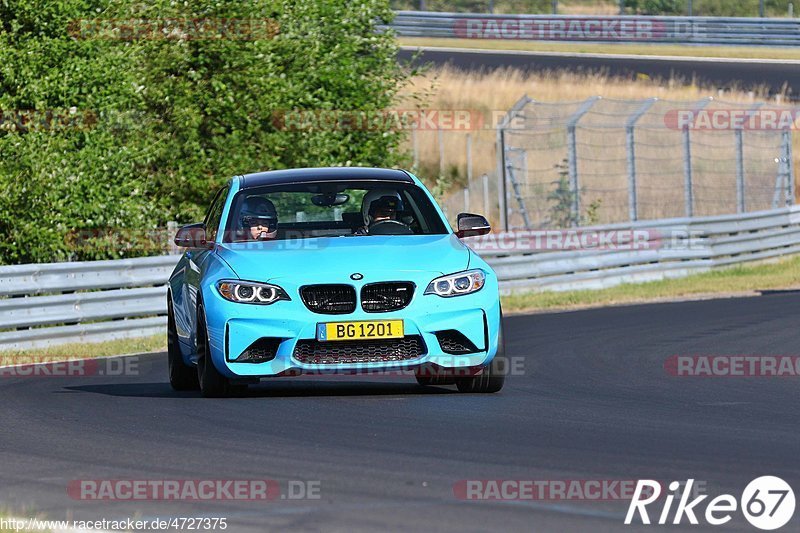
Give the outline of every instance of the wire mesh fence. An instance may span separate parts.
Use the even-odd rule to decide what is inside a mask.
[[[674,102],[655,99],[639,100],[614,100],[597,97],[578,102],[540,103],[525,97],[518,102],[498,129],[498,171],[500,212],[505,214],[501,223],[506,229],[556,228],[662,218],[717,215],[762,210],[793,204],[795,195],[793,153],[798,112],[793,108],[758,103],[734,104],[708,99],[695,102]]]

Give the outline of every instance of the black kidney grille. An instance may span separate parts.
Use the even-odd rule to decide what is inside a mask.
[[[378,339],[358,341],[337,341],[321,342],[314,339],[300,340],[296,345],[292,356],[301,363],[310,364],[335,364],[381,362],[404,361],[419,358],[427,352],[424,342],[419,335],[407,336],[401,339]]]
[[[365,285],[361,290],[361,304],[364,311],[369,313],[395,311],[406,307],[410,302],[414,293],[414,284],[410,282],[380,282]]]
[[[323,314],[343,314],[352,313],[356,308],[356,293],[354,287],[349,285],[337,284],[328,284],[326,285],[312,285],[303,287],[300,291],[302,299],[307,308],[313,312]]]

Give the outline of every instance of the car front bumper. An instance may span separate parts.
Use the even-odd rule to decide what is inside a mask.
[[[265,306],[236,303],[223,299],[213,286],[205,287],[203,291],[211,355],[216,367],[229,378],[256,378],[303,374],[360,373],[414,369],[422,367],[440,369],[446,372],[481,368],[488,364],[497,353],[500,324],[500,307],[496,278],[490,274],[483,289],[471,294],[448,298],[423,294],[424,287],[417,286],[413,299],[407,307],[395,312],[367,313],[358,308],[354,313],[334,315],[315,313],[309,310],[294,291],[290,292],[292,299]],[[329,322],[403,320],[405,337],[420,336],[424,345],[423,353],[412,359],[316,364],[301,361],[294,354],[299,341],[316,339],[317,324]],[[237,357],[262,338],[279,339],[274,358],[265,362],[236,362]],[[455,329],[469,340],[477,351],[461,355],[446,353],[435,333]]]

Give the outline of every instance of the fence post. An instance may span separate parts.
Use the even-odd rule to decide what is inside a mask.
[[[745,175],[744,166],[743,143],[743,130],[740,128],[735,129],[736,157],[736,182],[737,204],[737,213],[744,213],[746,208],[745,203]]]
[[[445,173],[445,163],[444,159],[445,155],[444,146],[443,132],[441,127],[437,127],[437,131],[439,154],[439,177],[444,177]]]
[[[470,191],[469,187],[465,187],[463,190],[464,202],[464,212],[471,212],[470,207]]]
[[[167,235],[169,248],[167,254],[176,254],[180,252],[179,248],[174,242],[174,238],[177,232],[178,228],[178,223],[175,221],[167,221]]]
[[[466,147],[467,169],[467,182],[468,187],[471,186],[472,176],[473,171],[472,158],[472,138],[470,133],[466,133]]]
[[[784,206],[794,204],[793,164],[790,160],[792,148],[791,147],[791,136],[789,130],[783,130],[782,137],[780,155],[776,161],[778,164],[778,169],[773,197],[772,205],[773,209],[778,208],[782,202]]]
[[[744,132],[743,127],[737,127],[734,132],[735,133],[736,155],[736,176],[737,180],[736,184],[737,192],[737,213],[744,213],[746,209],[745,170],[744,165],[744,155],[743,151],[744,141]],[[746,113],[746,117],[742,124],[746,123],[749,118],[764,104],[760,103]]]
[[[483,214],[485,217],[489,217],[489,198],[488,200],[489,192],[489,179],[488,175],[484,173],[482,176],[483,194]]]
[[[412,128],[411,132],[413,149],[413,158],[412,169],[416,174],[418,170],[420,158],[419,157],[419,145],[418,132],[416,128]]]
[[[628,119],[626,123],[626,132],[627,154],[628,176],[629,181],[628,185],[629,201],[629,217],[632,222],[638,220],[638,199],[636,177],[635,142],[635,126],[637,121],[654,105],[657,100],[656,98],[652,98],[645,101]]]
[[[527,231],[533,229],[531,223],[527,210],[524,197],[518,180],[514,175],[514,166],[507,158],[507,174],[512,186],[513,192],[519,206],[520,214],[523,220],[524,227]],[[522,168],[523,174],[527,177],[527,154],[524,149],[516,148],[512,148],[507,151],[516,153]]]
[[[498,191],[498,203],[500,210],[500,216],[502,228],[505,232],[509,229],[508,221],[506,173],[507,166],[506,155],[506,146],[505,129],[523,108],[530,103],[535,102],[526,95],[523,95],[505,115],[497,127],[496,153],[497,165]]]
[[[783,154],[783,166],[786,183],[786,197],[785,202],[786,206],[794,204],[795,192],[792,155],[791,133],[788,129],[784,129],[782,134]]]
[[[790,195],[789,204],[794,206],[796,195],[796,189],[794,171],[793,153],[792,134],[789,130],[785,130],[784,135],[786,136],[787,158],[787,165]]]
[[[501,223],[501,227],[504,231],[508,231],[508,212],[506,204],[506,180],[505,171],[506,167],[505,160],[506,151],[505,146],[505,134],[502,123],[498,128],[496,155],[498,162],[497,176],[498,182],[498,197],[499,215]]]
[[[685,217],[694,217],[693,207],[694,203],[693,194],[693,176],[692,163],[691,140],[691,133],[689,127],[685,126],[683,130],[684,152],[684,187]]]
[[[580,224],[580,195],[579,180],[577,162],[577,145],[576,132],[577,126],[580,120],[601,97],[591,97],[581,104],[580,108],[569,119],[567,123],[568,143],[568,172],[570,183],[570,191],[572,195],[572,204],[571,211],[572,225],[576,226]]]
[[[684,187],[685,217],[694,217],[693,179],[692,154],[691,145],[691,132],[688,125],[683,128],[684,156]],[[696,103],[693,114],[697,113],[708,105],[712,101],[710,97]]]

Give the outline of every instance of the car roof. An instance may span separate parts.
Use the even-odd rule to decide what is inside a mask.
[[[271,185],[308,182],[351,180],[360,181],[384,181],[408,183],[414,183],[409,174],[403,170],[380,168],[356,167],[324,167],[320,168],[304,168],[270,171],[247,174],[240,177],[240,189]]]

